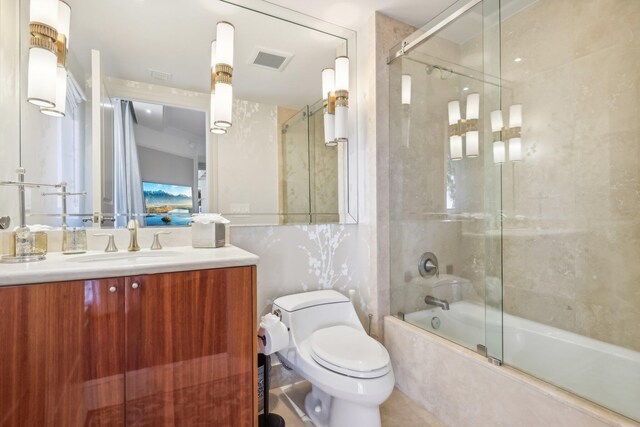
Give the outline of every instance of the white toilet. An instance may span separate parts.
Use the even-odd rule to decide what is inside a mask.
[[[305,399],[306,412],[317,427],[381,427],[379,406],[391,395],[395,380],[388,353],[382,344],[367,335],[358,318],[350,300],[338,292],[331,290],[323,290],[285,296],[275,299],[272,312],[279,316],[289,330],[289,346],[277,353],[284,364],[290,367],[312,384],[312,390]]]

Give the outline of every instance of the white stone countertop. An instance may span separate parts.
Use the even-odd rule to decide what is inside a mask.
[[[258,256],[234,246],[227,246],[219,248],[195,248],[187,247],[169,247],[156,251],[146,249],[136,252],[121,251],[113,253],[106,253],[102,251],[89,251],[83,254],[67,255],[57,252],[47,254],[46,260],[36,262],[15,264],[0,263],[0,286],[43,283],[77,280],[96,279],[137,275],[210,269],[256,265],[259,260]]]

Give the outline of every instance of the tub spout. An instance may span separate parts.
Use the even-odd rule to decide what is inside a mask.
[[[444,310],[449,310],[449,304],[446,300],[442,299],[436,298],[428,294],[425,298],[425,303],[428,305],[433,305],[439,307]]]

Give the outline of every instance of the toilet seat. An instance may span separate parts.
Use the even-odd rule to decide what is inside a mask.
[[[311,356],[319,364],[328,369],[343,375],[360,378],[378,378],[388,373],[391,369],[389,356],[387,350],[380,343],[363,332],[345,325],[339,325],[317,330],[310,337]]]

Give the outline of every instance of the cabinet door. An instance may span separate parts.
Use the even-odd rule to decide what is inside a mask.
[[[140,276],[128,278],[126,284],[126,426],[196,426],[237,427],[254,425],[256,384],[254,374],[256,361],[254,267],[232,268]]]
[[[8,287],[0,287],[0,409],[0,426],[52,426],[56,427],[93,426],[122,426],[124,421],[124,282],[121,278],[100,280],[68,282]],[[109,290],[115,286],[115,293]]]

